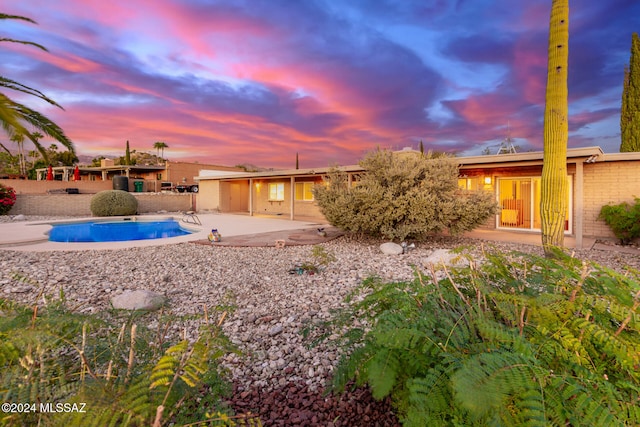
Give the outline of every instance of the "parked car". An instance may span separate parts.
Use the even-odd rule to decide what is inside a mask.
[[[174,191],[175,188],[171,182],[161,182],[161,186],[160,190],[163,191]]]
[[[178,185],[176,186],[176,190],[181,193],[187,192],[198,193],[199,189],[199,188],[198,184],[191,184],[187,185]]]

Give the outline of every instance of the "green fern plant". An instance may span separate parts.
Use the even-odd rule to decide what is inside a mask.
[[[50,301],[43,307],[27,307],[0,299],[0,394],[4,403],[65,403],[83,408],[86,412],[51,413],[38,411],[29,413],[0,413],[0,426],[40,425],[45,426],[143,426],[182,425],[186,424],[230,426],[237,425],[260,425],[260,420],[250,414],[234,416],[222,403],[222,398],[230,389],[218,364],[220,357],[235,349],[221,331],[224,312],[218,323],[203,325],[195,341],[184,340],[171,345],[155,333],[135,324],[137,318],[131,317],[118,329],[105,320],[68,311],[63,300]],[[157,331],[165,330],[161,325]]]
[[[343,332],[339,344],[345,351],[334,378],[334,387],[340,392],[355,378],[355,385],[369,385],[375,398],[391,396],[404,426],[484,426],[489,425],[512,426],[570,426],[638,425],[640,421],[640,285],[635,280],[591,263],[584,263],[559,252],[554,259],[522,254],[485,253],[486,260],[480,267],[472,262],[469,267],[445,271],[445,278],[440,280],[435,271],[417,272],[415,280],[407,283],[388,283],[369,278],[348,299],[349,307],[335,314],[331,321],[310,332],[321,338],[337,331]]]

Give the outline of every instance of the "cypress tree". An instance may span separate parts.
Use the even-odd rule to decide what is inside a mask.
[[[625,68],[624,83],[622,95],[622,100],[620,124],[621,130],[621,141],[620,152],[636,152],[640,151],[640,39],[637,32],[632,34],[631,54],[629,66]]]
[[[544,143],[543,164],[541,180],[541,220],[542,242],[545,255],[553,256],[553,247],[563,247],[567,204],[567,196],[568,190],[566,161],[568,138],[568,88],[567,84],[568,72],[569,12],[569,0],[553,0],[550,21],[548,48],[548,70],[545,102],[544,125]]]
[[[127,165],[131,165],[131,159],[129,142],[127,139],[126,143],[125,160],[125,164]]]

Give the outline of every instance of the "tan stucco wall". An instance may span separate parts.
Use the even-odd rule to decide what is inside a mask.
[[[29,180],[7,179],[1,179],[0,183],[15,190],[17,194],[46,194],[51,191],[62,190],[69,188],[78,188],[80,193],[96,193],[100,191],[112,189],[113,181],[45,181]]]
[[[18,194],[14,205],[8,214],[13,215],[23,214],[28,215],[59,216],[91,216],[90,204],[93,194],[79,194],[75,195],[59,194],[38,195]],[[131,193],[138,199],[138,213],[154,213],[160,211],[175,212],[192,210],[192,193],[170,193],[166,194],[152,193]]]
[[[267,179],[263,180],[254,180],[254,213],[261,214],[289,214],[290,210],[290,194],[291,188],[289,179]],[[279,183],[284,183],[284,201],[269,201],[269,184],[276,184]]]
[[[288,177],[281,179],[272,179],[254,180],[254,213],[258,214],[279,215],[290,217],[291,211],[291,181]],[[294,219],[298,217],[303,217],[306,219],[316,219],[323,222],[325,219],[315,201],[309,201],[295,200],[295,193],[294,196]],[[269,201],[269,183],[284,183],[284,201]],[[320,183],[320,179],[298,178],[295,183],[309,182]]]
[[[197,206],[199,212],[208,211],[215,211],[220,210],[220,181],[214,180],[210,181],[201,181],[199,185],[199,191],[197,194]]]

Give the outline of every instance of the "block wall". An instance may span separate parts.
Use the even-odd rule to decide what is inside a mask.
[[[603,220],[598,219],[601,207],[607,204],[618,204],[624,202],[635,203],[635,197],[640,197],[640,164],[636,161],[617,161],[615,162],[599,162],[584,165],[584,208],[583,212],[584,226],[583,232],[585,236],[615,238],[614,234]]]
[[[90,203],[93,194],[50,194],[46,195],[18,194],[14,205],[8,214],[13,215],[19,214],[45,216],[91,216]],[[138,200],[138,213],[154,213],[160,211],[174,212],[194,210],[193,208],[195,195],[188,193],[160,194],[150,193],[132,193]]]

